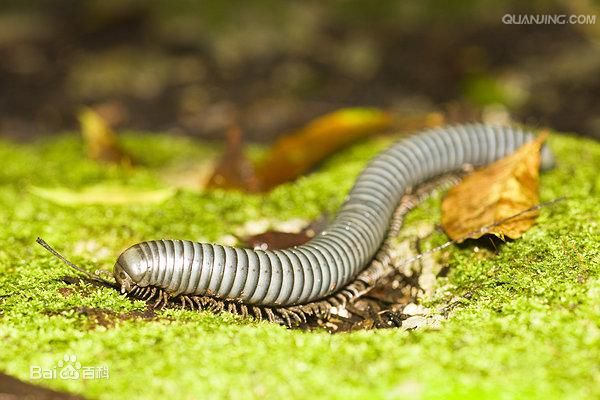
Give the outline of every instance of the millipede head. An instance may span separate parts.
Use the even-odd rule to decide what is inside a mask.
[[[148,265],[137,246],[132,246],[123,252],[118,258],[113,271],[114,278],[121,289],[121,293],[129,293],[137,286],[145,287],[148,283],[143,280],[149,269]]]

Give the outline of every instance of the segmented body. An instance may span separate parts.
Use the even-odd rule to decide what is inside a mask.
[[[356,279],[377,253],[386,237],[394,211],[407,190],[441,174],[458,170],[466,164],[478,166],[488,164],[513,152],[524,143],[532,139],[533,135],[517,128],[490,126],[479,124],[468,124],[433,129],[398,142],[373,159],[361,173],[334,220],[325,230],[303,245],[283,250],[256,250],[181,240],[158,240],[139,243],[123,252],[116,263],[120,270],[136,269],[134,281],[138,289],[155,287],[160,289],[170,297],[180,296],[198,296],[222,300],[226,303],[276,308],[296,306],[317,301],[334,295]],[[543,165],[552,162],[549,150],[543,149]]]

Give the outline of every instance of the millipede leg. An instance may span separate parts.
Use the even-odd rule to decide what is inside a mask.
[[[267,314],[267,319],[271,322],[275,322],[276,320],[276,318],[272,310],[272,309],[267,307],[267,308],[264,309],[266,316]]]
[[[185,296],[185,300],[189,306],[191,310],[194,310],[195,305],[190,298],[191,297]]]
[[[243,317],[247,317],[249,316],[248,311],[248,307],[244,304],[240,304],[240,308],[239,309],[240,313]]]
[[[291,315],[297,325],[301,324],[302,322],[307,323],[306,317],[305,313],[300,310],[293,310],[289,312],[289,315]]]
[[[195,296],[191,297],[192,301],[197,305],[197,309],[199,310],[203,310],[204,306],[201,300],[198,296]]]
[[[291,327],[292,325],[289,315],[291,312],[284,309],[283,309],[279,311],[278,312],[281,318],[283,318],[284,322],[287,327]]]
[[[251,308],[255,317],[259,320],[261,320],[263,319],[263,315],[261,309],[261,307],[251,306]]]
[[[152,307],[157,309],[162,300],[162,293],[160,292],[158,292],[158,294],[157,298],[154,303]]]
[[[215,303],[215,312],[220,313],[218,312],[222,312],[225,306],[224,302],[222,301],[216,300]]]

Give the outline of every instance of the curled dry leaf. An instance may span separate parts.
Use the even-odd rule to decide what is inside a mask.
[[[81,127],[81,132],[87,148],[87,154],[90,159],[127,166],[133,165],[132,159],[120,146],[116,135],[111,129],[106,122],[97,112],[90,108],[84,108],[79,112],[78,117]]]
[[[540,159],[540,149],[548,134],[544,133],[539,136],[533,141],[524,145],[514,153],[468,176],[460,183],[449,191],[442,203],[442,226],[449,237],[460,242],[468,238],[477,239],[485,233],[473,233],[482,227],[490,225],[528,209],[539,203],[538,186]],[[534,210],[494,227],[487,232],[501,238],[505,236],[514,239],[518,238],[534,224],[538,211]]]

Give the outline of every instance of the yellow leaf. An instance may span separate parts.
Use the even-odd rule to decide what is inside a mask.
[[[294,179],[307,171],[330,154],[358,139],[390,127],[392,122],[391,114],[372,108],[346,108],[322,116],[312,121],[300,130],[284,136],[272,147],[266,157],[256,168],[256,174],[262,190],[268,190],[286,181]]]
[[[79,190],[75,190],[64,188],[46,188],[33,186],[29,189],[31,193],[39,197],[57,204],[69,206],[100,204],[108,205],[145,204],[161,203],[174,195],[176,191],[174,188],[169,188],[154,190],[141,190],[133,188],[121,186],[117,186],[97,185],[98,186],[89,186]]]
[[[81,127],[81,132],[86,144],[87,148],[88,157],[94,160],[115,163],[129,166],[133,163],[131,157],[122,150],[118,142],[118,138],[101,116],[97,112],[90,108],[84,108],[79,112],[78,117]]]
[[[459,184],[450,190],[442,202],[442,226],[451,239],[461,242],[468,238],[476,239],[486,233],[493,234],[501,238],[505,236],[514,239],[518,238],[533,225],[538,214],[537,210],[531,211],[502,223],[486,232],[473,233],[481,228],[501,221],[530,208],[539,203],[538,186],[540,159],[540,149],[548,134],[540,134],[534,141],[525,144],[514,153],[468,176]]]

